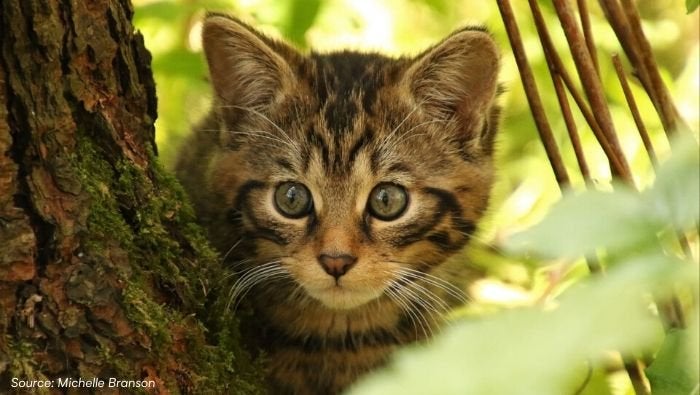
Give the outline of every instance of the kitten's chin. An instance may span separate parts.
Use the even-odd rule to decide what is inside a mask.
[[[370,302],[376,299],[382,295],[382,291],[367,291],[351,290],[346,287],[333,286],[325,289],[308,289],[306,290],[309,295],[323,304],[327,308],[335,310],[349,310],[357,308]]]

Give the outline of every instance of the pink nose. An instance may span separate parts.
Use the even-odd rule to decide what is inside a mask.
[[[319,262],[326,272],[337,280],[338,279],[345,274],[356,264],[357,258],[353,256],[345,254],[337,255],[329,255],[323,254],[318,257]]]

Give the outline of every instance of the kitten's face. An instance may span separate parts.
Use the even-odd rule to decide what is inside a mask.
[[[495,118],[494,101],[498,60],[491,37],[480,31],[461,31],[415,59],[390,59],[378,56],[349,53],[303,56],[284,45],[265,38],[236,21],[218,16],[208,17],[204,31],[204,42],[221,115],[221,146],[210,163],[208,185],[221,200],[221,213],[236,213],[231,224],[255,249],[255,266],[281,267],[306,294],[332,309],[350,309],[361,306],[433,269],[465,244],[487,205],[492,178],[491,157]],[[219,246],[224,252],[230,245]]]

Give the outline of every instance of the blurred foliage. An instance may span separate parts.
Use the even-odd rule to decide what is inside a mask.
[[[561,195],[534,126],[496,4],[477,0],[135,0],[135,21],[152,53],[159,103],[159,118],[156,123],[159,154],[166,166],[172,165],[183,137],[210,108],[210,91],[200,43],[201,20],[206,10],[231,13],[272,36],[289,40],[302,50],[326,51],[345,47],[396,55],[417,53],[461,26],[471,24],[485,24],[503,49],[502,81],[507,89],[501,98],[503,117],[497,152],[498,181],[494,188],[492,209],[482,222],[478,240],[465,256],[473,264],[482,267],[489,277],[471,287],[476,301],[455,314],[463,317],[429,347],[406,351],[399,356],[391,369],[360,385],[354,393],[451,393],[500,394],[507,393],[558,394],[566,393],[622,395],[632,393],[629,381],[623,373],[610,373],[611,366],[619,367],[619,356],[603,355],[602,350],[629,350],[657,357],[646,373],[661,395],[698,382],[686,367],[697,365],[697,338],[697,299],[697,263],[682,265],[673,257],[679,248],[672,243],[677,228],[695,227],[689,242],[697,258],[697,157],[682,149],[656,175],[643,147],[610,60],[610,54],[623,51],[595,1],[588,1],[604,86],[617,131],[641,194],[612,183],[607,160],[581,114],[573,110],[597,192],[572,193],[552,208]],[[651,42],[664,79],[697,140],[700,107],[699,26],[696,0],[637,0],[644,28]],[[526,1],[512,1],[531,66],[575,191],[582,191],[584,187]],[[690,330],[669,333],[664,342],[658,322],[652,319],[648,305],[639,307],[639,294],[667,295],[672,288],[680,293],[690,316]],[[631,87],[661,161],[671,156],[670,146],[653,106],[637,83]],[[574,70],[567,45],[550,1],[541,1],[541,7],[555,45],[570,71]],[[605,278],[591,277],[581,256],[605,245],[602,257],[609,275]],[[537,255],[503,254],[506,245],[512,251],[527,248]],[[522,310],[501,312],[514,306],[530,306]],[[512,237],[535,224],[539,224],[529,232]],[[698,150],[696,141],[685,144]]]
[[[691,13],[692,12],[700,6],[700,0],[686,0],[686,6],[688,13]]]

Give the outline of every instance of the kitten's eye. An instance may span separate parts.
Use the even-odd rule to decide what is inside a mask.
[[[310,192],[304,184],[293,182],[284,182],[277,187],[274,196],[275,205],[278,211],[283,215],[289,218],[295,219],[303,217],[309,214],[312,207],[312,200]]]
[[[398,185],[387,183],[381,183],[374,188],[370,194],[368,205],[370,214],[379,219],[385,221],[391,221],[396,219],[401,216],[407,207],[408,197],[404,188]]]

